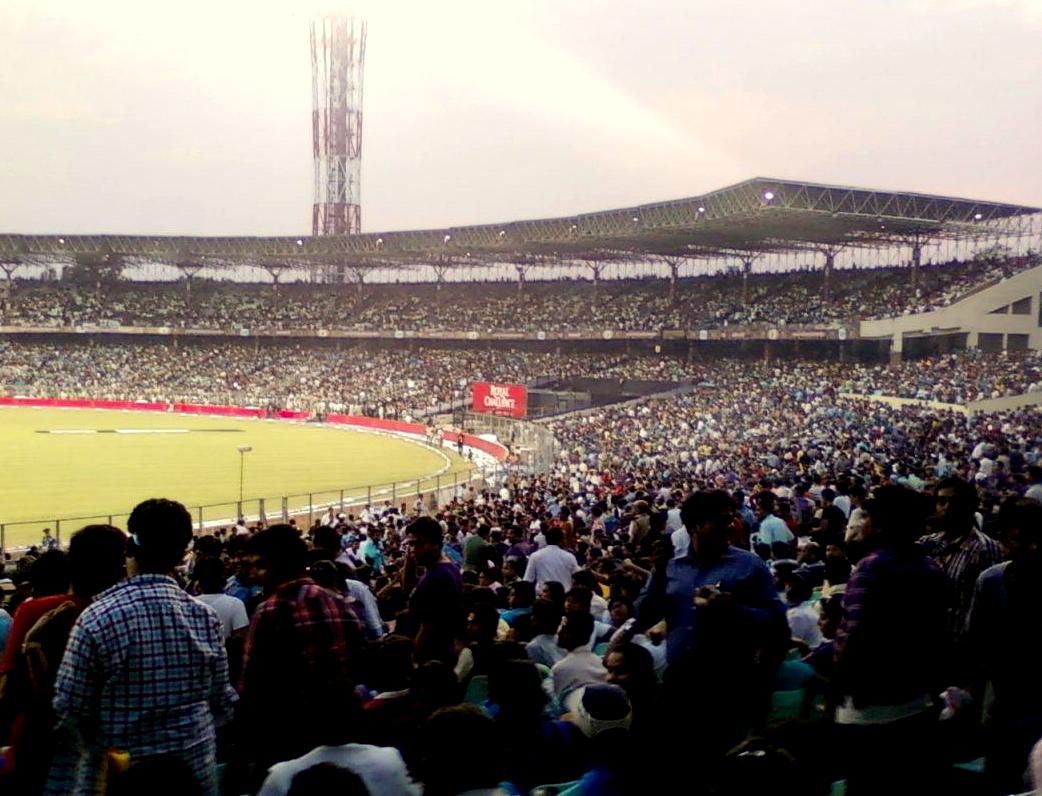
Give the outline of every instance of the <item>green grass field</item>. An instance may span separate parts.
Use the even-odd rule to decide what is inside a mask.
[[[141,499],[166,496],[186,504],[197,522],[201,511],[205,522],[235,518],[240,485],[240,446],[253,448],[244,457],[244,512],[255,516],[262,497],[269,520],[280,515],[284,495],[292,512],[307,511],[307,506],[338,503],[343,490],[346,499],[370,496],[375,501],[401,497],[463,481],[472,466],[447,448],[440,451],[403,439],[311,424],[138,412],[17,408],[0,408],[0,457],[6,473],[0,483],[0,516],[7,548],[39,543],[42,529],[60,518],[63,538],[89,521],[112,522],[125,529],[126,513]]]

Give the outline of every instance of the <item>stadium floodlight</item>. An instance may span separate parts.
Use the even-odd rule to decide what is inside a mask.
[[[634,216],[631,220],[635,223],[639,223],[640,219],[638,216]]]
[[[570,227],[570,231],[573,232],[577,231],[578,228],[576,224],[572,224]]]
[[[770,191],[768,191],[764,193],[763,198],[768,202],[772,201],[774,198],[774,193]]]
[[[382,237],[376,239],[376,244],[378,247],[383,245],[384,241]]]
[[[299,248],[299,246],[303,246],[303,241],[302,239],[298,239],[296,240],[296,244]]]
[[[58,242],[60,243],[58,244],[64,245],[65,243],[65,239],[63,238],[59,238]]]
[[[980,213],[976,213],[974,217],[975,220],[982,220],[984,216]]]
[[[706,210],[704,206],[699,206],[698,208],[698,212],[701,213],[705,213]]]
[[[505,237],[506,233],[506,231],[504,230],[500,230],[498,234],[498,235],[500,238]]]
[[[242,506],[244,491],[244,468],[245,454],[252,451],[252,446],[239,446],[237,449],[240,455],[240,474],[239,505],[238,509],[240,514],[242,513]]]
[[[444,243],[448,243],[451,239],[451,235],[447,233],[444,237],[443,241]]]

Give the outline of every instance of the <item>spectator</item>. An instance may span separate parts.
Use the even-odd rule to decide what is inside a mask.
[[[562,534],[560,528],[552,527],[545,530],[546,546],[531,555],[525,572],[524,579],[542,586],[546,582],[559,582],[567,592],[572,587],[572,577],[580,568],[576,559],[572,553],[561,548]]]
[[[195,598],[214,609],[222,623],[222,638],[226,643],[235,633],[244,633],[249,626],[249,621],[243,601],[224,593],[226,582],[223,562],[218,558],[203,558],[197,562],[194,571],[194,576],[200,592]]]
[[[54,704],[59,742],[57,758],[49,773],[46,792],[57,794],[94,794],[106,749],[126,750],[132,758],[166,755],[178,756],[189,765],[203,793],[215,794],[215,728],[228,719],[235,696],[228,682],[227,661],[216,614],[184,593],[169,574],[183,559],[192,536],[192,518],[180,503],[154,498],[137,505],[127,521],[132,541],[127,549],[129,579],[100,595],[76,620],[56,679]]]
[[[346,597],[323,588],[305,575],[307,548],[297,529],[288,525],[273,525],[253,536],[250,547],[257,560],[257,569],[266,597],[253,614],[246,642],[240,689],[242,700],[237,717],[252,756],[264,766],[283,759],[298,756],[317,746],[312,718],[324,703],[353,688],[363,638],[360,624]]]
[[[607,676],[602,660],[590,650],[590,639],[594,632],[594,622],[592,617],[587,611],[573,611],[565,614],[557,638],[559,647],[566,652],[565,656],[552,667],[554,690],[560,703],[574,690],[589,683],[604,682]]]
[[[459,568],[442,554],[442,527],[431,517],[420,517],[406,527],[406,562],[403,571],[403,587],[409,595],[408,623],[415,645],[417,662],[440,660],[454,666],[457,657],[454,648],[455,641],[462,636],[464,619],[462,598],[463,588]],[[421,566],[425,572],[421,577],[417,577],[417,571]]]

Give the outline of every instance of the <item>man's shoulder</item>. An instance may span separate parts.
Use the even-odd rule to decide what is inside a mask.
[[[993,588],[1002,582],[1010,562],[1004,561],[989,567],[982,571],[978,578],[978,584],[980,588],[985,589]]]

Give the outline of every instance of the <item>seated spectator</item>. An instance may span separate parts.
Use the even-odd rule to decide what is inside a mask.
[[[621,687],[605,683],[584,686],[574,693],[570,701],[570,718],[590,741],[592,752],[592,766],[580,779],[575,790],[577,796],[625,796],[639,791],[648,785],[648,777],[638,767],[631,736],[632,712],[626,692]]]
[[[319,764],[328,764],[351,771],[361,778],[369,792],[373,794],[392,794],[396,796],[418,796],[420,789],[411,780],[401,755],[396,749],[374,746],[357,742],[362,715],[356,700],[350,694],[336,694],[326,704],[314,706],[318,712],[311,716],[309,723],[313,726],[312,735],[321,742],[318,746],[303,756],[271,766],[257,796],[286,796],[296,784],[295,777]]]
[[[812,592],[809,581],[798,572],[794,572],[786,579],[785,598],[788,607],[786,613],[792,639],[804,650],[813,650],[821,643],[822,637],[819,628],[819,614],[815,603],[812,599]]]
[[[592,616],[584,611],[573,611],[565,614],[557,637],[559,646],[566,652],[565,656],[552,667],[554,689],[557,700],[562,701],[571,692],[584,685],[606,681],[607,674],[600,657],[592,652],[589,645],[590,639],[594,632],[594,622]]]
[[[531,616],[533,637],[531,641],[526,644],[526,653],[532,662],[545,665],[551,668],[559,661],[565,657],[566,652],[558,644],[557,634],[563,618],[563,610],[548,600],[541,599],[534,602]]]
[[[422,749],[417,771],[424,786],[424,796],[455,796],[469,792],[479,792],[485,796],[509,796],[507,791],[500,788],[500,749],[496,725],[484,711],[472,705],[461,705],[438,710],[427,721],[422,731]],[[461,757],[459,745],[462,739],[466,739],[466,754]]]
[[[537,667],[528,661],[506,660],[494,667],[489,677],[489,701],[494,708],[503,748],[499,758],[502,764],[503,778],[525,792],[539,784],[565,782],[575,779],[585,771],[588,761],[588,751],[586,741],[573,723],[549,718],[545,713],[547,698]]]
[[[535,600],[535,587],[530,581],[519,580],[510,585],[508,593],[508,608],[500,613],[501,617],[511,627],[518,616],[531,614],[533,604]]]

